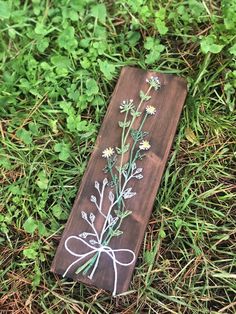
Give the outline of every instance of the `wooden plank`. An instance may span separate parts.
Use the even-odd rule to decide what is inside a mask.
[[[59,245],[51,268],[53,272],[63,275],[67,270],[66,277],[102,288],[114,292],[114,280],[117,279],[116,290],[114,294],[125,292],[128,288],[143,239],[145,230],[150,216],[157,191],[159,186],[181,113],[182,107],[187,93],[185,80],[180,77],[147,71],[131,67],[126,67],[122,70],[108,108],[86,171],[83,177],[78,194],[75,201]],[[136,196],[125,200],[126,208],[133,212],[122,221],[121,229],[124,234],[112,238],[107,249],[90,253],[97,244],[90,247],[85,243],[88,239],[78,240],[80,234],[84,232],[91,232],[90,226],[81,216],[82,211],[94,214],[96,218],[94,223],[99,235],[101,234],[105,219],[97,210],[95,205],[90,199],[91,195],[98,197],[94,184],[96,180],[101,186],[105,177],[109,179],[109,174],[104,174],[103,169],[106,164],[106,159],[102,157],[102,152],[108,147],[120,147],[121,137],[121,129],[118,124],[124,117],[124,113],[120,113],[120,105],[124,99],[133,99],[134,104],[138,104],[140,100],[139,91],[147,91],[149,84],[145,81],[152,76],[158,76],[162,87],[157,92],[152,88],[150,92],[152,98],[140,106],[140,111],[144,111],[147,105],[154,105],[157,109],[157,113],[147,118],[143,129],[149,133],[147,137],[151,145],[144,158],[137,161],[137,167],[143,167],[141,180],[131,180],[130,185]],[[81,273],[75,274],[76,270],[93,256],[98,256],[100,251],[100,256],[96,270],[93,275],[92,279],[88,278],[93,268],[91,268],[85,276]],[[103,206],[103,210],[106,216],[111,202],[108,196],[108,190],[115,190],[106,186]],[[129,249],[136,255],[130,266],[122,266],[117,262],[130,263],[134,256],[128,251],[113,251],[116,249]],[[142,116],[141,115],[134,124],[134,129],[139,127]],[[78,262],[79,255],[83,255],[83,259]],[[124,162],[131,156],[127,153]],[[117,278],[114,274],[117,269]],[[121,162],[118,158],[117,165]]]

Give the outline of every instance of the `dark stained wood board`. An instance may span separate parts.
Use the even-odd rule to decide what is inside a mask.
[[[138,166],[143,168],[143,172],[144,178],[133,183],[137,195],[127,201],[127,207],[132,209],[132,214],[123,220],[121,228],[124,232],[122,236],[116,237],[111,240],[110,245],[116,249],[123,248],[128,248],[134,251],[137,259],[143,239],[146,227],[148,223],[152,210],[153,205],[162,177],[174,137],[187,92],[186,81],[182,78],[176,76],[163,74],[131,67],[125,67],[122,70],[111,99],[92,154],[82,181],[70,215],[56,253],[51,269],[52,272],[62,275],[68,267],[76,258],[67,252],[64,247],[66,238],[71,235],[77,235],[86,230],[87,226],[81,216],[81,211],[92,212],[96,215],[96,211],[93,206],[90,200],[90,196],[95,194],[94,185],[94,181],[102,182],[105,176],[103,170],[106,161],[101,156],[104,149],[108,147],[113,147],[120,146],[121,133],[121,129],[118,125],[118,121],[122,120],[123,116],[120,112],[120,105],[123,100],[128,99],[133,99],[136,105],[140,100],[139,95],[140,90],[146,91],[147,87],[146,78],[153,76],[158,76],[161,83],[161,87],[159,91],[151,91],[152,99],[145,104],[154,105],[157,109],[157,114],[150,119],[145,125],[144,130],[149,132],[148,138],[151,145],[151,150],[147,151],[144,159],[138,162]],[[73,266],[66,276],[78,281],[111,291],[113,290],[114,272],[112,261],[110,257],[106,254],[102,254],[97,269],[92,280],[81,274],[75,275],[76,269],[83,263],[79,263]],[[131,266],[117,266],[118,274],[117,293],[127,292],[135,265],[135,261]],[[76,242],[74,244],[74,250],[79,254],[80,250],[84,250],[83,244]],[[99,216],[97,224],[97,228],[101,230],[103,222]],[[137,119],[137,125],[133,125],[138,127],[139,119]]]

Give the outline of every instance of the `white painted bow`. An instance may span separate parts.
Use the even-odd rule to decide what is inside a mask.
[[[96,262],[90,275],[89,276],[90,279],[92,279],[98,265],[101,254],[101,253],[105,253],[112,259],[114,272],[114,284],[113,291],[112,295],[115,296],[116,295],[117,285],[117,276],[118,278],[117,269],[117,264],[123,266],[127,266],[131,265],[134,261],[135,259],[135,255],[133,251],[128,249],[112,249],[111,247],[100,244],[94,241],[94,244],[98,244],[100,246],[98,247],[97,247],[92,244],[87,243],[85,240],[77,236],[71,236],[66,239],[65,244],[65,249],[72,255],[78,257],[78,259],[77,259],[69,265],[63,275],[63,277],[65,276],[72,266],[79,262],[86,257],[92,254],[97,253],[98,253],[98,256]],[[68,246],[68,241],[72,239],[79,240],[89,247],[91,249],[89,252],[82,254],[75,253],[75,252],[71,250]],[[128,252],[132,254],[132,259],[130,262],[126,263],[120,262],[116,257],[116,253],[117,253],[119,252],[123,253]]]

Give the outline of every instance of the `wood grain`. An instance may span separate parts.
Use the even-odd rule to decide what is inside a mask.
[[[65,238],[71,235],[77,235],[88,228],[81,216],[81,210],[97,213],[90,202],[90,195],[95,194],[94,187],[94,180],[101,181],[105,178],[102,170],[105,165],[105,160],[101,156],[103,150],[107,147],[113,147],[120,146],[121,130],[118,125],[118,120],[123,120],[123,116],[119,112],[120,103],[125,99],[133,99],[136,104],[139,102],[139,90],[147,91],[147,87],[146,78],[156,74],[159,78],[161,83],[161,89],[157,92],[151,91],[152,97],[149,104],[154,105],[157,109],[157,114],[150,119],[145,125],[145,131],[149,132],[149,140],[151,144],[151,149],[146,153],[146,157],[141,161],[137,161],[143,169],[144,179],[133,182],[134,189],[137,195],[127,201],[127,207],[132,209],[132,214],[123,221],[121,229],[125,232],[122,236],[116,237],[111,240],[110,245],[114,248],[128,248],[134,251],[137,258],[143,239],[145,230],[151,214],[154,201],[158,190],[174,137],[185,99],[187,91],[185,80],[180,77],[147,71],[131,67],[125,67],[122,70],[109,105],[95,145],[94,150],[90,158],[87,169],[84,175],[69,218],[56,253],[51,269],[55,273],[60,274],[64,273],[69,264],[76,259],[66,251],[64,247]],[[107,254],[102,254],[97,270],[92,280],[80,274],[76,276],[75,272],[79,265],[77,265],[68,273],[68,277],[78,281],[111,291],[113,290],[113,286],[114,274],[111,260]],[[119,294],[128,290],[135,264],[135,263],[127,267],[118,266],[118,283],[117,290]],[[99,217],[97,224],[97,228],[101,230],[103,222]],[[81,245],[75,244],[75,251],[79,253],[81,249]],[[137,127],[140,122],[137,118]]]

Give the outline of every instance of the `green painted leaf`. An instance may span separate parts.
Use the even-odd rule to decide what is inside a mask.
[[[140,91],[140,96],[141,100],[145,100],[146,96],[144,92],[141,90]]]
[[[119,121],[118,123],[121,128],[125,128],[124,127],[126,128],[129,127],[129,126],[131,122],[132,121],[127,121],[126,123],[122,121]]]
[[[141,114],[142,113],[134,110],[132,110],[131,113],[132,116],[135,117],[139,117]],[[148,96],[143,99],[146,100],[147,100],[151,98],[151,96]]]
[[[130,144],[129,143],[127,144],[122,148],[116,147],[116,150],[117,154],[123,154],[127,152],[129,150]]]
[[[152,98],[150,97],[152,96],[147,95],[141,90],[140,91],[139,95],[141,100],[146,101]],[[130,113],[134,116],[138,116],[141,114],[139,112],[135,112],[135,115],[134,112]],[[136,115],[136,113],[139,113],[139,115]]]
[[[117,237],[123,234],[123,231],[120,230],[116,230],[111,232],[112,236]]]

